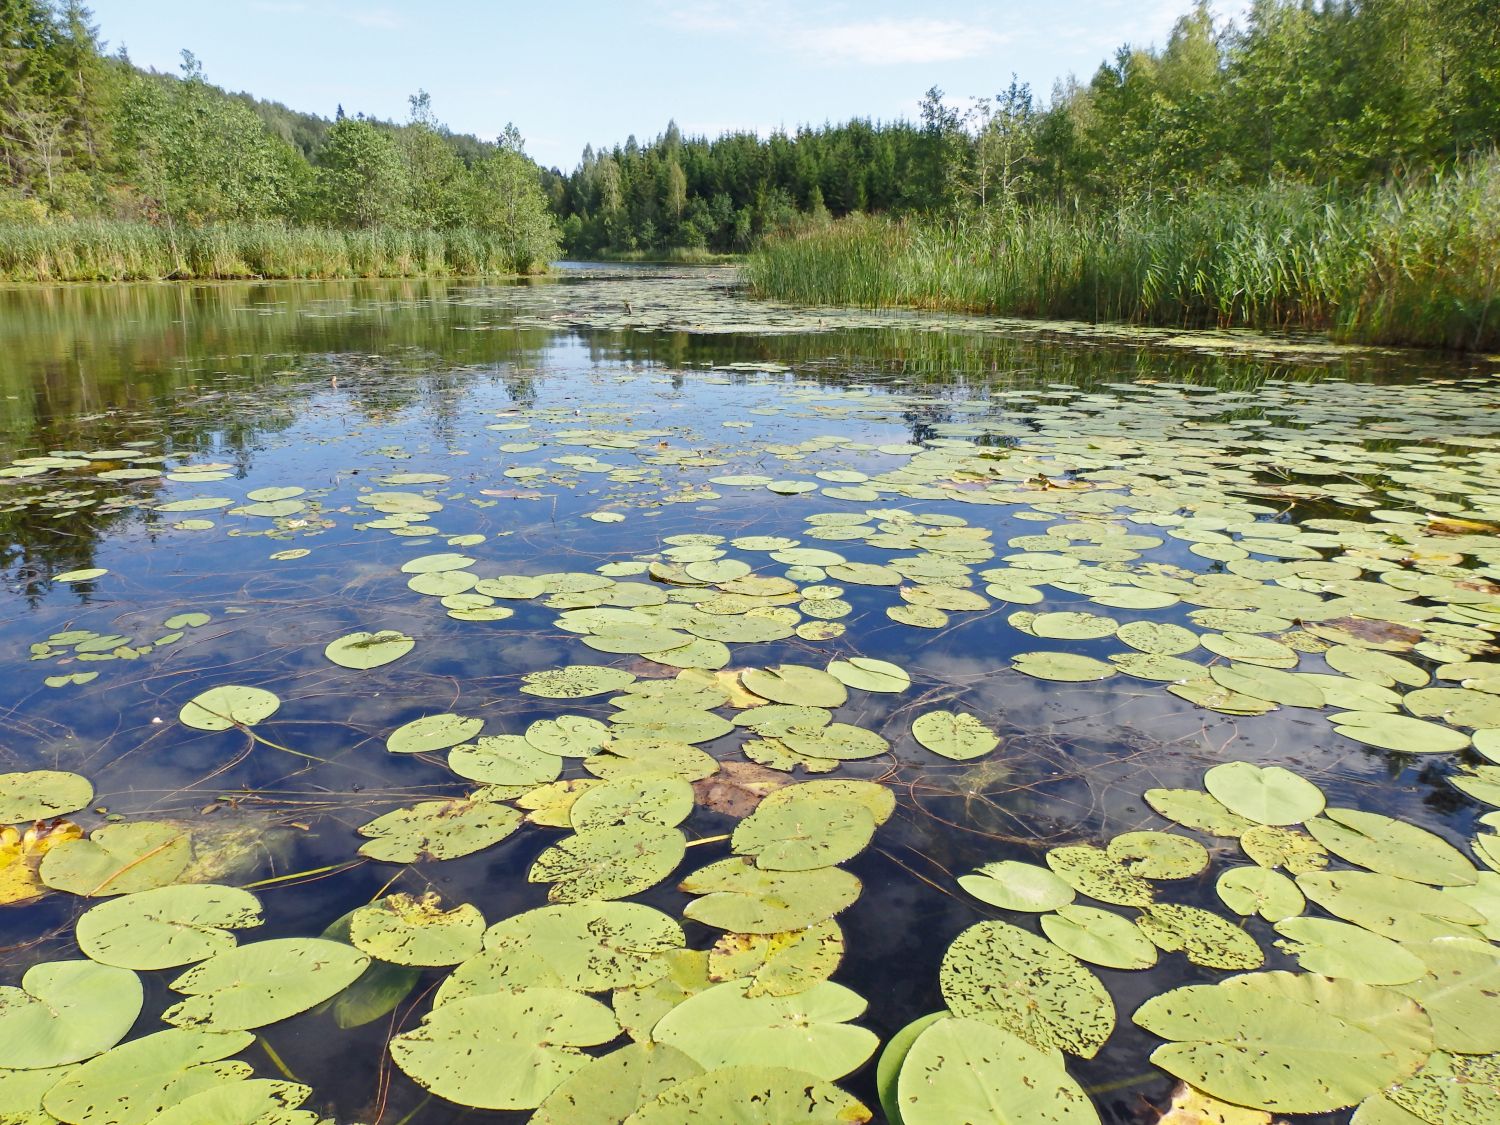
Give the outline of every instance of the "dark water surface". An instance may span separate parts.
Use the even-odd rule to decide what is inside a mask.
[[[399,724],[436,711],[482,716],[493,735],[562,713],[608,717],[607,697],[561,702],[517,693],[521,674],[573,664],[616,664],[645,677],[676,669],[587,649],[541,600],[511,602],[508,619],[466,622],[408,586],[402,563],[433,552],[464,552],[480,576],[574,572],[660,555],[673,535],[783,536],[877,565],[911,554],[850,539],[807,538],[814,514],[906,510],[990,531],[974,573],[1038,551],[1049,526],[1083,519],[1162,541],[1150,548],[1069,560],[1069,567],[1149,567],[1164,578],[1235,577],[1235,563],[1364,557],[1364,580],[1411,566],[1411,544],[1327,542],[1308,521],[1356,521],[1378,531],[1500,516],[1500,389],[1496,361],[1329,349],[1310,341],[1102,334],[1083,326],[1028,327],[966,318],[803,311],[758,305],[735,293],[729,272],[580,268],[540,282],[487,286],[448,281],[87,287],[0,291],[0,460],[130,449],[147,460],[111,458],[1,480],[0,772],[52,768],[88,776],[98,795],[76,821],[165,819],[226,833],[239,862],[223,881],[263,885],[267,923],[240,940],[316,935],[345,912],[393,890],[476,904],[491,923],[548,901],[526,871],[561,831],[531,826],[466,858],[408,866],[359,860],[357,827],[392,808],[473,790],[436,755],[391,755],[383,741]],[[865,885],[839,919],[848,947],[835,979],[870,1001],[859,1023],[885,1038],[943,1004],[938,967],[951,940],[977,920],[1000,919],[1038,933],[1036,916],[994,909],[960,891],[955,878],[996,859],[1042,860],[1045,849],[1169,825],[1142,800],[1149,787],[1201,787],[1203,770],[1227,759],[1288,766],[1320,785],[1332,803],[1396,814],[1465,848],[1484,808],[1447,782],[1475,753],[1396,754],[1336,733],[1325,708],[1285,706],[1246,716],[1203,707],[1133,675],[1072,684],[1034,678],[1010,667],[1016,653],[1067,652],[1103,659],[1129,650],[1117,639],[1036,638],[1011,615],[1070,609],[1211,631],[1187,615],[1214,601],[1113,609],[1085,592],[1041,584],[1044,602],[991,604],[930,629],[891,619],[899,588],[826,578],[852,606],[843,636],[730,645],[733,669],[867,656],[900,664],[914,683],[898,695],[853,691],[835,718],[879,732],[893,748],[832,775],[878,779],[897,794],[897,812],[849,867]],[[518,1120],[433,1099],[392,1065],[383,1042],[418,1023],[446,969],[431,969],[393,1015],[352,1030],[315,1011],[258,1032],[326,1115],[341,1122]],[[1095,1059],[1068,1061],[1107,1123],[1153,1122],[1174,1082],[1146,1060],[1157,1041],[1128,1017],[1150,995],[1231,975],[1167,952],[1151,971],[1096,970],[1114,997],[1119,1026]],[[29,905],[0,907],[0,984],[45,960],[78,957],[71,927],[89,901],[54,892]],[[217,683],[267,688],[282,705],[255,733],[194,731],[176,721],[182,703]],[[974,762],[947,761],[913,740],[910,720],[935,707],[971,712],[1002,736],[1001,749]],[[1494,617],[1437,615],[1456,629],[1403,654],[1424,669],[1489,658]],[[368,672],[333,665],[323,647],[349,631],[398,629],[416,640],[410,655]],[[1161,884],[1161,898],[1230,914],[1213,890],[1216,876],[1245,860],[1234,839],[1189,834],[1209,845],[1214,863],[1193,879]],[[1486,591],[1500,563],[1486,528],[1422,570]],[[244,503],[251,491],[305,488],[292,515],[160,509],[193,496]],[[1247,519],[1316,536],[1289,560],[1232,546]],[[424,494],[442,505],[422,524],[389,525],[360,498],[371,490]],[[679,918],[689,900],[675,882],[729,850],[693,846],[675,877],[633,898]],[[177,969],[144,973],[147,1005],[131,1037],[157,1030]],[[732,832],[736,819],[701,806],[682,827],[690,840]],[[1297,968],[1266,921],[1242,922],[1274,968]],[[122,638],[95,660],[51,637],[76,631]],[[1298,578],[1287,589],[1328,581],[1319,598],[1365,598],[1335,572]],[[873,1061],[839,1083],[878,1112]],[[813,485],[799,494],[710,480],[738,474]],[[739,731],[703,746],[722,761],[743,761]],[[787,564],[724,544],[763,575],[786,574]],[[192,611],[209,617],[166,645],[167,618]],[[1303,632],[1298,672],[1332,672]],[[263,1078],[279,1075],[259,1043],[243,1055]],[[1016,470],[985,479],[964,459],[983,457]],[[688,946],[707,949],[719,932],[689,921]],[[107,574],[58,584],[53,576],[92,567]],[[100,478],[129,464],[168,474]],[[1285,637],[1292,624],[1228,630]],[[47,686],[46,679],[92,672],[90,682]],[[1008,564],[1040,584],[1058,572]],[[1225,663],[1200,647],[1184,659]],[[1347,1111],[1297,1121],[1347,1122]]]

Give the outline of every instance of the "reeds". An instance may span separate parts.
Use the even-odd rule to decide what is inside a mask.
[[[1203,192],[1185,200],[1126,207],[1099,215],[1045,209],[948,220],[854,217],[769,239],[751,254],[744,273],[755,293],[805,304],[900,306],[1172,326],[1322,331],[1351,342],[1484,350],[1500,348],[1500,156],[1490,155],[1445,172],[1393,182],[1352,195],[1287,183]]]
[[[444,275],[471,276],[530,272],[538,263],[517,260],[513,239],[479,230],[346,230],[261,223],[174,227],[115,220],[73,220],[50,223],[0,224],[0,279],[16,282],[103,281],[205,279],[299,279]]]

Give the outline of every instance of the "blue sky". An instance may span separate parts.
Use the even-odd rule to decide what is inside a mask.
[[[336,107],[404,121],[409,93],[428,89],[438,116],[455,130],[492,138],[510,120],[519,126],[535,159],[570,170],[583,146],[656,136],[673,117],[689,135],[744,128],[762,131],[857,117],[914,117],[923,91],[936,84],[959,101],[1004,89],[1013,71],[1043,94],[1070,72],[1085,78],[1121,43],[1160,44],[1192,0],[1054,0],[1046,5],[1017,0],[819,3],[808,0],[551,0],[545,3],[479,0],[92,0],[96,17],[112,49],[124,44],[136,64],[175,70],[182,47],[199,55],[212,82],[331,117]]]

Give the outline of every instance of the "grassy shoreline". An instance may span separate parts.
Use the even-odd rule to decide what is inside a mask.
[[[1086,215],[1037,210],[981,220],[851,218],[767,240],[751,254],[743,272],[755,294],[805,304],[904,307],[1185,327],[1241,327],[1265,330],[1315,330],[1348,342],[1471,350],[1500,349],[1500,156],[1493,155],[1440,175],[1389,184],[1346,198],[1287,183],[1201,194],[1182,202]]]
[[[262,279],[279,280],[389,277],[517,275],[536,270],[509,238],[474,229],[434,230],[371,229],[357,230],[295,226],[272,222],[170,227],[138,222],[103,220],[72,220],[44,224],[0,223],[0,281],[28,283]]]

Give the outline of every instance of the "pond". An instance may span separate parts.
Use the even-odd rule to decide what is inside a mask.
[[[1316,340],[785,307],[746,298],[729,270],[574,267],[529,283],[411,281],[7,289],[0,298],[0,509],[6,605],[1,619],[0,922],[0,1120],[27,1122],[481,1122],[735,1121],[1154,1122],[1177,1098],[1179,1122],[1443,1125],[1500,1121],[1500,449],[1500,360],[1333,348]]]

